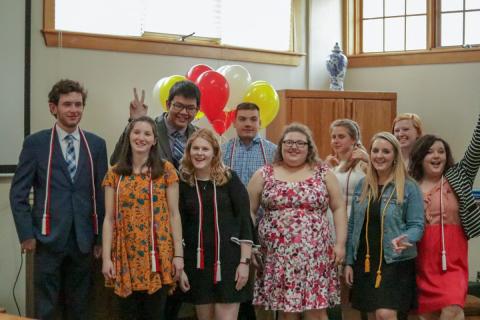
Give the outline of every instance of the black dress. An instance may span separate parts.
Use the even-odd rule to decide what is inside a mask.
[[[217,201],[220,244],[221,280],[214,285],[215,229],[213,210],[213,181],[198,181],[204,212],[203,232],[204,254],[204,270],[199,270],[196,265],[199,224],[199,206],[196,188],[183,181],[180,182],[180,198],[179,207],[182,219],[182,228],[185,245],[184,249],[185,269],[191,287],[186,296],[186,300],[194,304],[227,303],[237,303],[251,300],[253,295],[253,287],[250,280],[239,292],[235,288],[235,274],[241,258],[240,245],[233,241],[242,240],[252,240],[252,223],[250,217],[249,199],[246,189],[236,174],[231,170],[232,177],[225,185],[217,186]]]
[[[353,284],[351,295],[351,299],[353,308],[365,312],[371,312],[383,308],[406,312],[414,306],[416,301],[415,268],[415,259],[387,264],[382,254],[383,261],[381,270],[382,276],[379,288],[375,288],[376,273],[378,269],[381,237],[381,215],[379,198],[375,201],[371,202],[369,216],[369,223],[368,234],[370,253],[370,272],[366,273],[365,268],[366,242],[365,244],[366,216],[360,237],[360,241],[356,260],[353,267],[354,273]],[[383,186],[379,186],[380,191]]]

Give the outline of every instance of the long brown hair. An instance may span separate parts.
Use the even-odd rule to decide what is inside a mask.
[[[406,170],[398,140],[390,132],[382,132],[375,134],[371,140],[369,153],[371,154],[372,147],[374,142],[379,139],[383,139],[392,145],[394,152],[394,157],[392,169],[392,179],[395,185],[397,197],[397,203],[400,204],[403,202],[405,182],[408,176]],[[360,201],[363,201],[370,196],[375,200],[379,197],[378,182],[378,176],[376,170],[373,166],[372,160],[370,161],[367,168],[367,171],[363,185]]]
[[[210,129],[203,128],[196,131],[191,135],[187,142],[184,154],[182,158],[179,170],[181,179],[186,182],[191,186],[195,185],[195,169],[193,165],[190,153],[193,142],[198,138],[201,138],[205,140],[212,146],[213,152],[213,157],[210,166],[211,169],[210,174],[210,178],[218,185],[223,185],[228,182],[231,176],[231,171],[223,164],[220,145],[218,136]]]
[[[150,167],[152,179],[155,179],[161,176],[164,172],[164,160],[161,159],[158,149],[158,134],[156,125],[153,119],[147,116],[142,116],[131,121],[128,126],[125,134],[118,161],[115,167],[113,167],[113,172],[118,173],[116,174],[127,176],[133,174],[132,151],[130,141],[130,135],[136,123],[141,122],[148,123],[151,127],[155,139],[155,143],[150,149],[147,161],[143,166]]]
[[[283,162],[283,157],[282,153],[283,147],[283,142],[287,134],[293,132],[297,132],[302,134],[306,136],[307,140],[307,145],[308,149],[306,161],[311,167],[313,167],[321,162],[320,157],[319,159],[317,148],[315,143],[313,137],[311,130],[305,125],[300,123],[294,122],[284,127],[281,137],[278,143],[278,145],[273,162],[276,164]]]

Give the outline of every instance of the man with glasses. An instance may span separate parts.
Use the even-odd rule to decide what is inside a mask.
[[[172,163],[178,171],[180,160],[183,155],[186,142],[193,132],[198,128],[191,124],[195,117],[200,107],[200,92],[197,86],[191,81],[186,80],[178,82],[172,86],[169,92],[169,96],[166,104],[168,111],[157,117],[155,120],[159,137],[159,153],[160,157]],[[165,308],[165,319],[170,320],[176,320],[182,304],[182,293],[178,288],[172,295],[168,296]],[[141,98],[139,99],[136,89],[134,89],[134,98],[130,104],[130,115],[129,122],[141,116],[147,115],[148,107],[144,104],[145,92],[142,90]],[[110,164],[114,165],[118,160],[123,140],[128,138],[125,133],[126,129],[117,143],[114,151],[110,159]]]
[[[200,92],[197,86],[191,81],[186,80],[178,82],[172,86],[166,104],[168,112],[161,115],[155,119],[159,136],[159,149],[160,157],[171,162],[178,169],[180,160],[183,154],[187,139],[197,128],[191,124],[195,117],[200,107]],[[141,99],[134,88],[134,98],[130,104],[130,121],[141,116],[147,115],[148,108],[144,103],[145,93],[142,89]],[[116,145],[115,149],[110,159],[110,164],[113,165],[117,162],[123,141],[126,137],[124,132]]]

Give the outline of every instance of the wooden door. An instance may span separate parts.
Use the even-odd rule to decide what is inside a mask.
[[[293,98],[291,106],[291,122],[299,122],[308,126],[311,130],[319,152],[320,157],[323,159],[331,153],[329,127],[332,121],[339,118],[344,118],[348,115],[346,106],[343,99],[331,99],[309,98]]]
[[[370,141],[373,135],[381,131],[386,131],[391,132],[391,125],[396,114],[396,108],[395,101],[387,100],[358,100],[347,100],[345,104],[353,106],[351,107],[352,114],[351,118],[359,123],[362,135],[362,141],[364,145],[368,150],[370,146]]]

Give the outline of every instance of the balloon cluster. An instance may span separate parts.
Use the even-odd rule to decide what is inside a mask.
[[[261,124],[263,128],[267,127],[277,115],[279,108],[279,100],[278,95],[272,85],[265,81],[253,81],[247,69],[240,65],[226,65],[219,68],[215,71],[209,66],[203,64],[199,64],[191,67],[186,76],[174,75],[160,79],[155,85],[153,89],[153,99],[161,104],[162,108],[167,111],[166,101],[167,101],[170,89],[176,82],[188,79],[197,85],[201,93],[201,101],[200,112],[197,113],[196,120],[205,116],[216,132],[221,135],[229,128],[234,119],[234,110],[239,103],[246,102],[254,103],[259,107]]]

